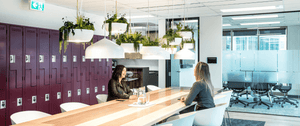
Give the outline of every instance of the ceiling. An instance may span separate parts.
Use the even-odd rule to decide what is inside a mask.
[[[148,22],[152,24],[158,24],[158,19],[167,18],[173,18],[192,17],[211,16],[220,15],[224,16],[233,15],[258,14],[263,13],[268,13],[290,11],[300,11],[300,0],[117,0],[79,0],[79,6],[82,1],[82,8],[83,12],[87,12],[92,13],[97,15],[106,16],[105,12],[110,14],[114,13],[115,9],[116,1],[118,14],[126,14],[126,16],[140,16],[151,15],[154,17],[146,18],[132,18],[131,21],[133,23],[142,23],[135,26],[140,26]],[[280,21],[281,23],[276,25],[281,25],[283,26],[299,24],[299,12],[293,13],[282,13],[278,14],[278,18],[270,19],[232,20],[232,17],[223,17],[223,24],[232,24],[232,26],[222,27],[226,29],[237,28],[242,28],[255,27],[253,26],[241,26],[240,23],[253,22],[261,22],[273,20]],[[270,10],[253,11],[235,12],[221,12],[220,9],[234,9],[239,8],[260,7],[264,7],[266,6],[282,6],[282,8]],[[44,0],[48,3],[72,9],[76,9],[77,0]],[[274,26],[272,25],[265,25],[268,26]]]

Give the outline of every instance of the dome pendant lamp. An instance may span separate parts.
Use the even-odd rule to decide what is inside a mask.
[[[195,53],[191,51],[188,49],[183,49],[175,53],[174,58],[175,59],[192,60],[196,59],[195,58]]]
[[[125,58],[124,49],[120,46],[118,45],[114,42],[110,40],[105,37],[103,38],[105,39],[100,40],[92,45],[88,47],[87,48],[85,52],[85,58],[88,59],[93,59],[110,58],[114,59],[121,58]],[[105,1],[105,14],[106,12],[106,0]]]

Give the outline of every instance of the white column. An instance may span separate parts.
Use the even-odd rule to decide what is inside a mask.
[[[210,71],[212,84],[213,84],[215,88],[222,88],[222,16],[214,16],[210,17],[200,17],[200,45],[199,43],[200,49],[200,61],[205,62],[207,62],[207,57],[217,57],[217,64],[209,64]]]
[[[166,82],[165,84],[166,80],[165,75],[166,69],[165,67],[166,63],[165,65],[165,60],[158,60],[158,82],[159,80],[158,85],[158,87],[163,88],[167,87],[166,86]],[[161,38],[165,35],[166,31],[166,20],[164,19],[160,19],[158,23],[159,31],[158,30],[159,36],[159,38]]]

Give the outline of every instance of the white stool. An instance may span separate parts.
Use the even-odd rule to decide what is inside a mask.
[[[194,121],[194,125],[199,126],[220,126],[222,124],[224,112],[225,112],[225,107],[226,109],[227,105],[226,103],[221,103],[223,104],[217,104],[216,107],[202,110],[196,111],[196,113]]]
[[[167,122],[157,125],[158,126],[164,126],[168,124],[172,124],[172,126],[192,126],[194,121],[194,119],[196,112],[188,112],[190,113],[181,114],[176,116],[170,117],[167,121]]]
[[[83,103],[77,102],[66,102],[68,103],[64,103],[60,105],[61,111],[64,112],[65,112],[77,109],[89,106],[89,105]]]
[[[157,90],[162,89],[158,87],[153,85],[147,85],[148,92]]]
[[[108,95],[106,94],[100,94],[96,95],[96,96],[98,103],[103,103],[107,101],[107,99]]]
[[[51,116],[50,114],[38,111],[30,110],[28,111],[23,111],[17,112],[13,114],[10,116],[12,124],[13,125],[29,121],[45,117],[50,116]]]

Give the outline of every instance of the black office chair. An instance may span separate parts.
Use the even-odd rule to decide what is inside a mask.
[[[263,104],[264,105],[268,107],[268,109],[273,106],[272,104],[265,102],[261,100],[261,96],[266,96],[270,97],[269,92],[271,88],[271,85],[268,83],[252,83],[250,87],[251,87],[251,89],[254,93],[258,94],[258,98],[257,101],[251,102],[246,105],[249,106],[249,104],[255,104],[252,106],[253,110],[255,106]]]
[[[292,88],[292,84],[282,83],[284,84],[279,84],[277,89],[282,93],[285,95],[282,97],[280,97],[274,98],[274,102],[277,103],[281,103],[281,107],[283,108],[284,107],[283,104],[287,103],[285,102],[292,104],[290,105],[295,105],[296,109],[298,106],[299,101],[298,103],[298,101],[294,99],[288,98],[287,94]],[[291,101],[295,101],[297,103],[295,103]]]
[[[249,99],[248,95],[250,95],[249,90],[246,90],[245,93],[241,93],[240,96],[246,95],[246,98]],[[245,87],[247,87],[244,89],[248,89],[248,87],[249,87],[251,83],[245,83]]]
[[[240,95],[239,93],[243,92],[246,88],[246,86],[244,82],[230,82],[230,80],[227,84],[227,87],[232,90],[233,90],[232,98],[233,97],[236,99],[231,99],[230,102],[230,106],[231,108],[233,104],[235,104],[242,103],[244,106],[245,107],[247,106],[248,102],[240,100],[239,99]],[[236,97],[235,95],[236,93]]]

